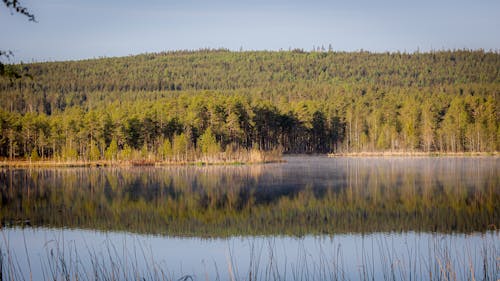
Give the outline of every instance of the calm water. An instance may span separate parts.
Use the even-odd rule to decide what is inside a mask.
[[[499,232],[495,230],[500,224],[500,159],[492,157],[469,158],[358,158],[288,157],[285,164],[236,166],[180,167],[26,169],[0,169],[1,221],[3,226],[1,247],[6,265],[19,269],[6,274],[29,279],[30,267],[35,280],[52,279],[52,272],[64,273],[57,261],[64,260],[66,272],[88,276],[97,271],[104,275],[119,274],[121,280],[141,272],[174,280],[188,274],[196,280],[261,280],[390,279],[423,280],[455,277],[459,280],[471,279],[471,270],[478,281],[486,277],[494,280],[500,278],[498,260],[500,256]]]

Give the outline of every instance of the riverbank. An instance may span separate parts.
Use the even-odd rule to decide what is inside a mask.
[[[244,165],[253,164],[282,163],[287,161],[283,159],[283,155],[274,151],[264,152],[254,151],[243,155],[239,155],[208,157],[207,156],[189,159],[169,159],[165,160],[151,159],[108,160],[98,160],[94,161],[86,160],[41,160],[17,159],[12,160],[4,159],[0,159],[0,167],[12,167],[16,168],[33,167],[122,167],[145,166],[181,166],[230,165]],[[496,157],[500,156],[499,152],[432,152],[388,151],[381,151],[377,152],[354,152],[328,153],[327,156],[331,158],[340,157],[406,157],[410,158],[415,157]]]
[[[136,161],[110,161],[106,160],[94,161],[40,161],[18,160],[0,162],[0,167],[6,168],[7,167],[15,168],[36,167],[122,167],[145,166],[181,166],[185,165],[187,166],[191,165],[195,166],[216,165],[245,165],[256,164],[279,163],[286,161],[282,159],[268,159],[270,160],[251,162],[229,161],[205,161],[201,160],[197,161],[150,161],[146,160]]]
[[[469,157],[492,156],[496,157],[500,155],[497,151],[493,152],[432,152],[410,151],[383,151],[369,152],[363,151],[365,152],[352,152],[330,153],[326,155],[329,157]]]
[[[168,166],[191,165],[201,166],[206,165],[233,165],[256,164],[274,163],[285,162],[282,158],[282,153],[278,151],[268,151],[248,150],[250,151],[229,154],[223,153],[210,156],[201,156],[179,157],[164,159],[155,159],[155,157],[126,159],[112,160],[97,160],[93,161],[87,160],[67,160],[51,159],[47,160],[13,159],[15,160],[3,159],[0,162],[0,167],[13,167],[17,168],[30,167],[120,167],[143,166]]]

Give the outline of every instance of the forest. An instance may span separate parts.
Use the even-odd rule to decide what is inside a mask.
[[[212,155],[239,155],[243,153],[272,151],[276,153],[338,153],[395,151],[437,153],[498,152],[500,145],[499,107],[500,81],[500,54],[496,51],[472,50],[452,50],[406,53],[339,52],[322,50],[307,52],[301,49],[282,51],[231,51],[223,49],[202,49],[194,51],[176,51],[111,58],[101,58],[75,61],[17,64],[8,66],[18,69],[20,78],[0,77],[0,157],[6,159],[81,161],[142,159],[186,161]]]

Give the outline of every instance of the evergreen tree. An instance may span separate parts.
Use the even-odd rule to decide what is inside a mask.
[[[217,142],[215,136],[210,128],[208,128],[200,137],[198,141],[198,145],[200,150],[203,155],[210,156],[214,155],[220,152],[221,150],[220,146]]]

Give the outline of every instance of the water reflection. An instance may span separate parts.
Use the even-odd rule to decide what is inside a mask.
[[[88,230],[75,230],[40,228],[9,228],[2,231],[4,239],[0,241],[0,248],[7,257],[3,260],[4,277],[8,280],[30,280],[30,272],[35,280],[144,280],[184,280],[183,276],[189,276],[186,280],[397,280],[496,280],[499,273],[497,259],[500,249],[498,242],[498,232],[463,234],[398,233],[347,234],[328,236],[316,236],[308,235],[300,238],[283,236],[234,237],[210,239],[171,237],[132,234],[121,232],[103,232]],[[16,263],[9,263],[9,258]]]
[[[498,227],[500,218],[500,160],[495,157],[472,158],[355,158],[288,157],[285,164],[234,166],[194,166],[172,167],[22,169],[0,169],[1,217],[2,225],[29,224],[35,226],[49,226],[111,230],[190,236],[217,236],[261,234],[280,234],[299,235],[327,233],[398,231],[424,231],[459,232],[484,231]]]

